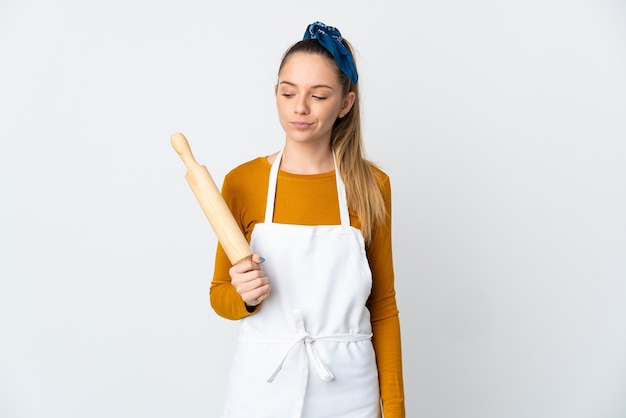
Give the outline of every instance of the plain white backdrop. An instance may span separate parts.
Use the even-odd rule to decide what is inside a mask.
[[[441,1],[322,1],[303,3],[281,1],[113,0],[106,2],[27,0],[0,0],[0,418],[217,418],[238,324],[215,316],[207,300],[216,241],[184,177],[184,166],[170,145],[169,136],[178,130],[187,135],[197,160],[208,167],[219,185],[228,170],[241,162],[276,151],[284,142],[274,107],[273,88],[281,54],[316,19],[339,28],[358,50],[367,155],[391,175],[393,191],[394,250],[403,340],[406,401],[409,418],[623,418],[626,414],[626,5],[620,0]]]

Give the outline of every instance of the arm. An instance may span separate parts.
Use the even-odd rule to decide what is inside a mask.
[[[270,290],[269,281],[261,267],[262,260],[258,254],[254,254],[252,258],[241,262],[231,267],[229,262],[218,270],[217,258],[226,253],[218,243],[214,277],[210,287],[210,301],[215,313],[227,319],[237,320],[256,312],[258,307],[261,303],[263,296],[267,296]],[[228,266],[227,275],[218,273]]]
[[[218,243],[215,259],[213,280],[210,287],[209,294],[211,305],[217,314],[227,319],[238,320],[257,311],[257,306],[262,302],[258,299],[269,292],[269,281],[261,267],[262,260],[258,254],[254,254],[252,258],[238,263],[232,266],[222,245]],[[222,187],[222,194],[226,203],[236,220],[242,219],[236,211],[238,207],[233,197],[237,194],[232,191],[226,178]],[[239,220],[239,227],[244,231]]]
[[[231,278],[229,274],[230,264],[225,252],[218,242],[218,247],[216,252],[213,278],[210,286],[209,293],[210,302],[212,307],[217,314],[227,319],[237,320],[249,315],[254,311],[250,312],[234,286],[231,283]]]
[[[385,418],[405,418],[405,413],[401,347],[401,339],[400,326],[395,292],[391,237],[391,190],[388,177],[381,185],[381,187],[388,214],[386,222],[375,229],[368,251],[368,257],[373,276],[372,292],[368,301],[368,306],[371,316],[373,335],[373,342],[379,374],[379,378],[382,406]]]

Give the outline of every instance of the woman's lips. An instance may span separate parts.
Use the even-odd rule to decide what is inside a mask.
[[[296,121],[292,121],[294,122],[291,122],[291,125],[297,129],[304,129],[308,128],[311,124],[309,123]]]

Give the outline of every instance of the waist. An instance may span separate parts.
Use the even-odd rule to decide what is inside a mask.
[[[238,343],[255,344],[287,344],[292,345],[301,342],[309,343],[314,342],[320,342],[343,343],[356,342],[370,340],[373,334],[371,333],[348,333],[338,334],[316,335],[312,335],[307,332],[300,331],[295,333],[285,334],[266,334],[256,335],[241,333],[238,338]]]

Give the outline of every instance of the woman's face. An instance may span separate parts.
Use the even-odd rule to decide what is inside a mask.
[[[329,145],[332,127],[338,117],[342,117],[351,109],[355,96],[353,92],[344,97],[336,72],[336,68],[328,58],[320,55],[300,53],[293,53],[285,62],[279,74],[278,83],[276,87],[276,99],[278,112],[281,125],[286,133],[287,141],[308,142],[316,142],[322,145]]]

